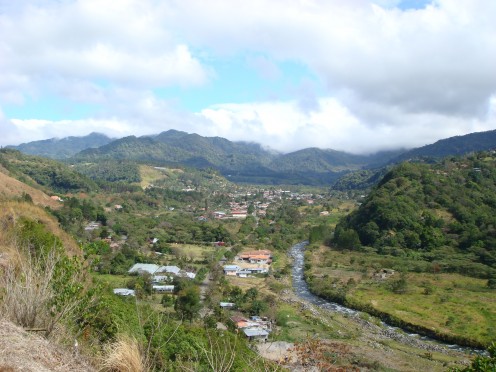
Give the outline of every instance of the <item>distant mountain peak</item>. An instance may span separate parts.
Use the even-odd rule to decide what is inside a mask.
[[[79,137],[73,136],[61,138],[54,138],[24,143],[17,146],[8,146],[30,155],[37,155],[55,159],[63,159],[71,157],[83,150],[90,148],[96,148],[107,144],[113,141],[115,139],[110,138],[104,134],[93,132],[87,135]]]

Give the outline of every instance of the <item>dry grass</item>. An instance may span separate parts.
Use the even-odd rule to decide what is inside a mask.
[[[142,180],[140,184],[141,188],[145,188],[158,181],[168,177],[168,176],[164,171],[158,170],[150,166],[143,165],[139,165],[139,172]]]
[[[65,320],[69,319],[81,302],[82,296],[72,296],[64,302],[58,301],[60,295],[54,287],[62,256],[53,249],[46,254],[35,257],[31,254],[12,249],[9,262],[1,271],[0,280],[1,295],[0,310],[0,316],[28,329],[42,329],[46,338]],[[64,285],[71,286],[76,286],[83,282],[82,274],[75,273]],[[57,306],[54,312],[54,305],[57,300]]]
[[[115,342],[109,343],[105,348],[102,363],[102,368],[104,371],[115,372],[144,372],[150,370],[147,366],[139,344],[136,339],[126,335],[120,335]]]
[[[0,371],[5,372],[24,371],[22,372],[75,371],[94,371],[94,369],[79,356],[74,352],[63,349],[44,338],[33,333],[29,333],[12,323],[5,320],[0,320]]]
[[[10,199],[22,196],[23,193],[29,194],[33,200],[34,203],[43,207],[47,206],[51,208],[60,208],[61,204],[60,202],[51,199],[48,195],[43,192],[25,184],[7,175],[7,171],[4,168],[0,167],[0,198]]]
[[[20,217],[26,217],[32,220],[35,220],[43,224],[46,230],[58,237],[61,241],[66,251],[70,255],[81,255],[81,250],[77,244],[71,236],[59,228],[58,221],[53,217],[47,214],[43,208],[26,202],[8,201],[0,201],[0,253],[6,250],[6,248],[15,244],[11,233]]]

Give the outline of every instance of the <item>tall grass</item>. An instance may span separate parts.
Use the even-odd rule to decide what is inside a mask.
[[[102,362],[102,370],[110,372],[146,372],[152,369],[147,364],[139,343],[135,338],[127,335],[119,335],[115,341],[106,345],[104,351]]]
[[[65,320],[71,317],[83,300],[82,296],[75,295],[62,298],[61,288],[53,284],[60,279],[60,272],[64,258],[63,254],[54,249],[49,250],[45,253],[36,255],[26,250],[22,250],[14,244],[8,254],[9,260],[0,270],[0,316],[11,321],[16,324],[28,329],[37,329],[43,331],[46,337],[50,336],[55,329]],[[82,273],[75,272],[68,278],[64,277],[64,288],[77,287],[83,282]]]

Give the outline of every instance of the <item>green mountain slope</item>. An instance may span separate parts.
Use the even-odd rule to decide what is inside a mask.
[[[483,152],[473,156],[445,160],[435,165],[407,163],[402,163],[386,174],[360,207],[337,226],[334,240],[337,244],[352,247],[358,246],[357,235],[361,245],[372,247],[379,253],[418,259],[419,261],[436,262],[441,270],[488,278],[496,276],[496,217],[494,212],[496,207],[496,152]]]
[[[122,160],[164,166],[184,166],[200,168],[214,168],[233,181],[241,182],[275,184],[308,184],[313,185],[332,184],[348,173],[365,169],[379,168],[377,175],[383,174],[380,168],[387,164],[392,164],[411,159],[425,160],[491,149],[496,145],[496,131],[483,132],[445,139],[430,145],[406,152],[402,150],[384,152],[368,155],[356,155],[328,149],[309,148],[286,154],[279,153],[265,149],[260,144],[245,142],[233,142],[220,137],[206,137],[175,130],[169,130],[156,135],[139,137],[131,136],[112,141],[102,135],[94,134],[80,138],[74,137],[58,140],[37,141],[19,146],[22,151],[50,157],[66,158],[81,149],[70,161],[95,163],[111,160]],[[362,180],[363,175],[353,176],[337,188],[356,189],[370,186],[378,177]],[[357,180],[358,184],[353,184],[353,180]]]
[[[433,144],[428,145],[411,150],[402,154],[397,158],[392,160],[394,162],[398,162],[411,159],[430,158],[441,158],[449,156],[467,154],[471,152],[484,151],[490,150],[496,148],[496,130],[479,132],[461,136],[457,136],[437,141]]]
[[[36,156],[26,155],[16,150],[8,149],[0,149],[0,164],[8,171],[10,176],[19,180],[33,187],[37,187],[43,190],[52,190],[56,192],[67,193],[65,192],[89,191],[99,189],[95,182],[80,174],[70,167],[57,161]]]
[[[307,149],[287,154],[278,153],[264,149],[259,144],[244,142],[232,142],[226,139],[218,137],[205,137],[174,130],[170,130],[155,136],[137,137],[132,136],[118,140],[96,149],[87,149],[74,156],[77,161],[89,161],[93,162],[110,159],[125,160],[161,165],[181,165],[200,168],[215,168],[234,181],[258,183],[319,184],[328,184],[334,182],[345,173],[372,164],[378,164],[383,165],[398,153],[381,153],[369,156],[359,156],[333,150]]]
[[[75,137],[73,136],[60,139],[56,138],[26,143],[21,144],[17,146],[9,146],[9,147],[30,155],[36,155],[56,159],[65,159],[70,157],[87,148],[96,148],[109,143],[114,140],[100,133],[93,133],[82,137]]]

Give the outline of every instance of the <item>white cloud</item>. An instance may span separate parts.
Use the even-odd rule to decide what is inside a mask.
[[[496,91],[496,75],[493,70],[496,63],[496,2],[489,0],[439,0],[423,9],[404,11],[394,8],[385,9],[365,1],[286,1],[283,7],[280,2],[257,0],[240,2],[210,1],[176,1],[178,27],[193,43],[214,49],[221,53],[234,53],[248,49],[268,53],[274,58],[281,60],[291,59],[306,63],[327,82],[330,92],[342,89],[350,89],[365,99],[390,105],[399,105],[409,112],[435,112],[445,114],[479,115],[489,96]]]
[[[21,135],[22,134],[20,130],[17,126],[4,116],[4,115],[0,107],[0,127],[1,131],[0,142],[0,146],[7,145],[11,144],[16,142]]]
[[[320,110],[305,113],[301,111],[296,101],[290,102],[218,105],[202,111],[200,115],[214,123],[205,135],[221,135],[228,133],[232,140],[256,141],[280,151],[287,152],[307,147],[327,148],[364,154],[386,149],[410,148],[432,143],[440,139],[476,131],[490,130],[496,128],[496,99],[492,99],[489,116],[483,119],[467,119],[432,113],[417,113],[405,112],[398,108],[394,110],[387,106],[376,104],[369,104],[359,112],[352,112],[335,98],[320,98],[319,103]],[[373,126],[361,119],[361,115],[375,118]],[[356,102],[358,106],[368,103]]]
[[[0,145],[15,144],[53,137],[82,136],[94,131],[117,137],[136,135],[156,134],[169,129],[178,129],[206,136],[222,136],[234,141],[257,142],[276,150],[288,152],[308,147],[327,148],[364,154],[386,149],[410,148],[432,143],[440,139],[473,132],[490,130],[496,128],[496,96],[491,98],[487,116],[482,119],[459,118],[440,114],[412,113],[401,111],[398,107],[394,110],[387,106],[356,101],[349,105],[361,108],[355,112],[351,111],[339,101],[331,97],[318,99],[319,110],[307,112],[301,110],[298,101],[216,105],[203,110],[195,115],[176,112],[165,102],[149,94],[136,95],[128,91],[118,92],[125,101],[136,100],[136,106],[121,107],[122,115],[109,118],[104,117],[97,119],[50,121],[46,120],[12,120],[0,119],[3,136],[0,140]],[[362,120],[361,116],[374,117],[373,126]]]
[[[173,85],[186,86],[203,84],[208,80],[209,72],[192,53],[189,46],[175,39],[167,29],[167,10],[153,1],[128,0],[116,2],[89,0],[66,2],[40,2],[36,5],[24,4],[9,13],[0,14],[0,81],[11,80],[12,84],[0,86],[0,94],[15,97],[18,91],[26,92],[27,85],[43,94],[43,89],[54,80],[83,81],[89,85],[91,81],[114,85],[121,85],[142,88],[164,87]]]
[[[94,103],[103,108],[91,118],[76,120],[17,120],[1,119],[3,144],[14,143],[14,133],[24,140],[87,134],[94,129],[114,136],[151,134],[172,128],[233,139],[256,141],[284,151],[313,146],[361,152],[390,148],[419,146],[449,136],[496,128],[496,73],[496,2],[492,0],[437,0],[422,9],[399,10],[397,0],[327,0],[269,0],[233,1],[173,0],[169,1],[143,0],[5,1],[0,2],[0,105],[24,104],[26,97],[43,97],[54,93],[76,103]],[[277,80],[285,77],[278,63],[288,61],[300,63],[313,72],[327,86],[325,94],[318,96],[319,89],[304,79],[292,93],[293,101],[226,104],[221,102],[196,114],[179,112],[174,101],[159,99],[155,89],[165,87],[189,87],[215,82],[215,62],[247,56],[248,65],[265,78]]]

